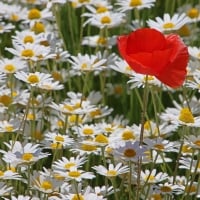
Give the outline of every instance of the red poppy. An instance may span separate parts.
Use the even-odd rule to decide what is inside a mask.
[[[188,50],[186,46],[178,35],[174,34],[165,35],[158,31],[154,29],[146,28],[142,28],[132,32],[128,35],[118,36],[118,48],[121,55],[135,72],[148,75],[152,75],[159,79],[163,83],[173,88],[178,87],[182,85],[185,79],[186,75],[186,68],[189,58]]]

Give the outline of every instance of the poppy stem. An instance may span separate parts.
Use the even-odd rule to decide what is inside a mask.
[[[145,80],[145,85],[143,93],[143,100],[141,116],[141,122],[140,139],[140,146],[142,146],[143,145],[144,131],[145,117],[147,109],[148,93],[149,93],[148,86],[148,75],[146,75]],[[136,200],[139,200],[140,198],[139,193],[140,195],[140,179],[142,167],[142,159],[143,158],[139,157],[138,162],[137,179],[137,185]]]

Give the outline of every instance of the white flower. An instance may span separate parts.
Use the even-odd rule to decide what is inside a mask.
[[[166,12],[163,16],[163,18],[158,17],[157,16],[155,21],[150,19],[147,22],[150,28],[158,29],[157,30],[162,32],[167,31],[172,31],[180,29],[182,26],[189,22],[189,18],[187,17],[185,13],[180,14],[182,15],[175,13],[172,17],[167,13]]]
[[[107,177],[115,177],[121,174],[124,174],[129,172],[129,167],[127,166],[122,166],[122,163],[118,163],[115,167],[113,164],[109,164],[108,168],[104,167],[106,166],[100,165],[97,166],[91,167],[96,170],[97,173]]]

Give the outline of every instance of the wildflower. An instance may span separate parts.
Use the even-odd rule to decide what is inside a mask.
[[[87,160],[88,159],[84,156],[82,156],[82,157],[78,155],[79,156],[74,157],[70,157],[69,159],[65,157],[63,157],[60,159],[54,162],[53,165],[52,164],[54,170],[68,171],[71,168],[69,167],[74,167],[74,166],[78,168],[81,167],[82,167],[82,166]]]
[[[0,170],[0,180],[22,180],[22,176],[16,172],[11,171],[13,170],[7,169],[9,170]]]
[[[177,195],[183,193],[184,187],[180,185],[173,184],[169,182],[164,182],[166,183],[159,183],[158,186],[158,191],[159,189],[160,193],[165,195],[168,194],[166,195],[171,195],[175,194]]]
[[[186,74],[186,69],[187,63],[189,58],[187,48],[181,40],[177,35],[173,34],[166,36],[154,29],[143,28],[135,31],[126,36],[119,36],[118,41],[118,47],[121,54],[135,72],[152,76],[154,76],[167,85],[173,88],[181,86],[185,78]],[[158,61],[158,57],[160,58]]]
[[[200,58],[200,48],[199,48],[195,46],[189,46],[188,49],[188,51],[191,57],[192,56],[194,58],[199,60]]]
[[[187,136],[185,140],[186,140],[188,147],[191,147],[193,149],[200,149],[200,136],[190,135],[191,136]]]
[[[96,176],[92,175],[94,174],[90,172],[86,172],[82,170],[78,169],[76,168],[78,167],[72,166],[67,172],[63,172],[59,170],[55,170],[55,172],[62,176],[63,178],[64,176],[66,181],[70,180],[74,180],[78,182],[82,181],[82,179],[92,179]]]
[[[122,163],[118,163],[115,167],[113,164],[109,164],[108,168],[107,168],[102,165],[100,165],[92,167],[95,171],[96,170],[97,173],[107,177],[110,178],[116,177],[116,176],[127,173],[129,172],[129,168],[126,166],[122,166]]]
[[[6,58],[2,58],[0,61],[0,72],[7,74],[11,74],[16,72],[17,71],[27,68],[27,63],[24,61],[18,58],[15,57],[11,59]]]
[[[140,10],[146,8],[150,8],[154,6],[155,0],[124,0],[126,1],[122,0],[117,0],[116,6],[117,5],[119,6],[118,10],[122,12],[127,12],[125,11],[136,9]]]
[[[0,22],[0,34],[7,33],[8,32],[10,32],[16,27],[10,23],[5,24],[4,22]]]
[[[163,19],[159,17],[156,17],[156,21],[154,21],[150,19],[147,22],[148,26],[162,32],[168,31],[172,31],[180,29],[182,27],[189,22],[189,18],[187,17],[185,13],[183,13],[180,15],[176,13],[171,17],[170,16],[168,13],[166,13],[163,15]]]
[[[146,183],[146,182],[151,184],[161,182],[167,179],[168,178],[168,174],[167,173],[159,172],[158,174],[156,169],[154,169],[151,171],[147,170],[143,171],[141,171],[141,178],[142,182]]]
[[[145,147],[140,145],[138,141],[133,141],[135,142],[129,141],[127,141],[124,146],[121,146],[115,149],[114,150],[113,154],[118,157],[122,159],[123,160],[128,161],[137,162],[139,158],[140,158],[145,155],[144,154],[145,150],[146,150]]]
[[[86,20],[83,26],[87,25],[88,24],[92,26],[93,26],[97,27],[101,29],[106,28],[113,28],[118,26],[125,22],[124,15],[123,13],[119,13],[113,12],[109,11],[111,12],[107,12],[98,14],[84,13],[83,16],[86,16],[90,18]]]
[[[4,183],[0,182],[0,195],[1,197],[5,196],[10,192],[12,191],[13,187],[9,186]]]
[[[179,168],[182,169],[186,169],[190,171],[192,173],[194,173],[199,174],[200,172],[200,165],[199,161],[194,159],[190,157],[182,157],[179,162],[180,162]]]

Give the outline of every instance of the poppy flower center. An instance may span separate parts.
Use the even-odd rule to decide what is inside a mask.
[[[125,130],[122,135],[123,140],[126,140],[135,139],[135,136],[133,132],[129,130]]]
[[[136,156],[136,151],[133,149],[126,149],[124,152],[124,156],[131,158]]]
[[[39,34],[40,33],[45,32],[45,25],[41,22],[35,22],[32,28],[31,29],[35,34]]]
[[[110,24],[112,20],[111,19],[109,16],[105,16],[101,18],[101,23],[104,24]]]
[[[28,35],[24,37],[23,42],[26,43],[33,43],[34,42],[34,38],[31,36]]]
[[[106,174],[108,175],[106,176],[116,176],[117,174],[116,170],[108,170]]]
[[[41,18],[41,14],[39,10],[37,9],[31,9],[28,14],[28,19],[32,20],[33,19],[40,19]]]
[[[109,10],[105,7],[102,6],[97,8],[96,13],[103,13]]]
[[[95,142],[102,143],[106,143],[107,144],[108,142],[108,138],[102,134],[100,134],[96,136],[95,141]]]
[[[32,49],[26,49],[21,52],[21,56],[28,57],[33,57],[34,55],[34,53]]]
[[[83,131],[84,134],[87,135],[92,135],[94,132],[92,128],[84,128]]]
[[[64,142],[64,137],[57,135],[55,138],[56,141],[59,142]]]
[[[188,10],[187,15],[191,18],[197,18],[199,16],[199,12],[198,9],[194,8],[190,8],[192,9]]]
[[[186,123],[194,123],[194,118],[191,112],[188,108],[184,108],[180,111],[179,120]]]
[[[175,27],[175,26],[172,22],[168,22],[168,23],[163,24],[163,28],[166,29],[171,29]]]
[[[200,147],[200,140],[197,140],[193,142],[194,144]]]
[[[74,177],[75,178],[80,176],[82,174],[78,171],[71,171],[67,174],[71,177]]]
[[[2,95],[1,97],[0,95],[0,104],[2,104],[7,107],[12,103],[12,98],[10,96],[6,95]]]
[[[168,193],[172,191],[171,187],[167,186],[163,186],[159,189],[163,192]]]
[[[48,181],[44,181],[41,183],[41,187],[46,190],[51,189],[52,189],[52,183]]]
[[[67,163],[66,163],[64,167],[67,169],[71,169],[70,168],[75,166],[75,163],[71,162]]]
[[[9,72],[15,72],[16,68],[15,66],[11,64],[8,64],[4,66],[4,69]]]
[[[131,0],[129,4],[130,7],[133,7],[142,5],[142,1],[140,0]]]
[[[31,161],[33,158],[33,154],[31,153],[25,153],[22,155],[22,159],[26,161]]]
[[[40,80],[38,76],[34,74],[32,74],[28,76],[27,81],[32,84],[38,83]]]
[[[84,197],[83,196],[79,194],[80,195],[76,194],[72,197],[72,200],[84,200]]]
[[[83,144],[82,143],[81,148],[83,151],[87,151],[91,152],[96,150],[98,148],[96,146],[87,144]]]

